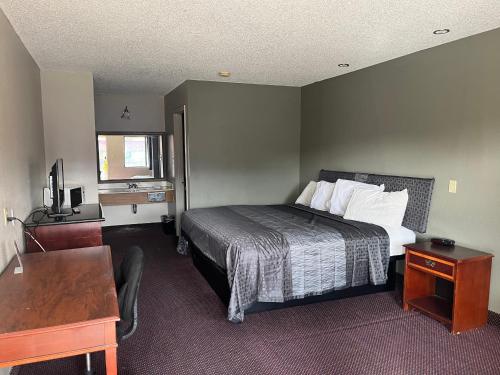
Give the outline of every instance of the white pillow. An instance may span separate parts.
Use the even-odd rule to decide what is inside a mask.
[[[316,181],[310,181],[306,187],[304,189],[295,202],[297,204],[305,205],[306,206],[310,206],[312,198],[316,189],[317,183]]]
[[[386,192],[362,189],[356,189],[353,193],[345,214],[344,219],[359,221],[374,224],[381,226],[400,227],[404,217],[408,201],[408,194],[407,189],[396,192]]]
[[[339,179],[337,180],[333,194],[331,198],[330,213],[337,215],[343,216],[344,215],[354,190],[355,189],[362,189],[379,191],[383,191],[386,186],[382,185],[379,186],[375,185],[367,184],[355,181]]]
[[[321,181],[317,183],[316,189],[312,198],[311,201],[310,207],[315,209],[324,211],[328,211],[330,207],[330,201],[335,187],[335,183],[332,183],[324,181]]]

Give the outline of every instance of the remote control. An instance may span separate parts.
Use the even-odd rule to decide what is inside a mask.
[[[455,245],[455,241],[451,239],[441,238],[431,238],[431,242],[436,245],[438,245],[452,247]]]

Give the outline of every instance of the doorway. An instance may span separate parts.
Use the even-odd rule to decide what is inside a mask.
[[[175,174],[174,178],[175,184],[175,205],[176,227],[176,234],[179,236],[181,232],[181,216],[184,211],[189,209],[189,160],[186,115],[186,106],[184,105],[173,113],[174,141],[174,168]]]

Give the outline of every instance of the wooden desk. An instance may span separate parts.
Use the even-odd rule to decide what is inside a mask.
[[[81,213],[57,219],[49,217],[45,214],[38,212],[31,217],[26,222],[27,229],[31,232],[47,251],[88,247],[102,245],[102,234],[101,223],[104,219],[100,204],[85,204],[78,207]],[[25,236],[26,244],[26,252],[41,252],[40,248],[29,236]]]
[[[438,246],[428,242],[406,245],[406,264],[404,278],[404,310],[414,308],[448,326],[453,334],[458,334],[463,331],[482,326],[487,322],[492,254],[457,246],[451,247]],[[447,281],[453,285],[453,294],[449,300],[436,294],[436,277]]]
[[[96,247],[27,254],[22,255],[24,274],[13,275],[14,268],[17,264],[17,259],[12,260],[0,277],[0,367],[7,367],[100,351],[105,351],[107,375],[117,375],[116,340],[116,323],[119,319],[119,315],[110,250],[109,246]]]

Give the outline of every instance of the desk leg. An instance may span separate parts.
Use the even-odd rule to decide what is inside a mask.
[[[117,375],[117,352],[115,347],[111,348],[109,348],[105,350],[106,370],[106,375]]]

